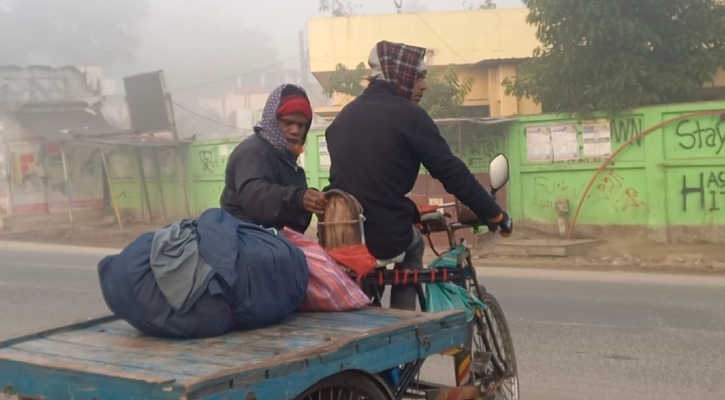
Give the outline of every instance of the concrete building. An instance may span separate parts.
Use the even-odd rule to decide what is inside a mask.
[[[103,114],[100,70],[96,68],[82,68],[71,66],[56,68],[45,66],[0,66],[0,226],[8,224],[7,218],[65,213],[71,204],[75,210],[96,210],[100,212],[104,205],[103,173],[96,147],[78,145],[73,138],[79,136],[98,136],[118,133],[120,129],[110,124]],[[73,195],[69,195],[66,177],[72,181]]]
[[[432,73],[442,73],[448,65],[456,65],[460,78],[473,77],[475,81],[472,90],[463,104],[466,115],[472,117],[492,117],[541,113],[541,108],[529,99],[520,99],[506,95],[502,83],[505,78],[515,76],[517,63],[532,56],[538,42],[535,36],[535,29],[526,23],[527,9],[496,9],[484,10],[426,13],[414,13],[321,18],[311,19],[308,23],[310,70],[324,88],[339,63],[353,70],[361,61],[366,63],[371,48],[380,40],[397,41],[428,48],[427,62]],[[316,108],[316,114],[332,119],[349,100],[349,96],[336,94],[330,106]]]

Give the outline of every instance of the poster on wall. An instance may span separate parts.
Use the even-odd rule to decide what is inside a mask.
[[[318,138],[319,163],[321,168],[329,168],[331,165],[331,161],[329,152],[327,146],[326,139],[323,135]]]
[[[579,160],[580,156],[579,149],[578,132],[574,123],[564,123],[551,126],[551,137],[553,157],[554,161],[568,161]]]
[[[24,141],[22,142],[12,142],[8,143],[10,171],[11,214],[17,215],[22,214],[34,214],[47,212],[46,194],[44,180],[45,176],[44,163],[44,151],[41,153],[41,143],[33,141]]]
[[[527,148],[527,159],[530,161],[552,161],[553,158],[552,153],[551,135],[550,126],[545,126],[530,126],[526,128]]]
[[[596,158],[609,157],[611,154],[611,133],[609,120],[601,119],[600,120],[584,122],[582,127],[583,141],[583,149],[584,157],[589,158]]]

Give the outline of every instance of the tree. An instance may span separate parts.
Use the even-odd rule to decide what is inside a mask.
[[[364,63],[360,62],[355,69],[351,70],[342,64],[337,64],[335,73],[330,78],[329,83],[325,89],[325,96],[332,97],[336,93],[347,94],[355,97],[361,95],[365,88],[362,84],[367,74],[367,69]]]
[[[429,72],[427,79],[428,88],[420,105],[425,108],[433,118],[449,118],[460,117],[462,113],[461,107],[466,96],[471,92],[474,82],[473,78],[469,77],[461,82],[458,77],[456,67],[450,66],[445,71],[443,75],[439,76]],[[355,69],[349,69],[342,64],[338,64],[325,89],[327,97],[331,97],[334,93],[347,94],[355,97],[361,95],[365,88],[362,83],[368,74],[365,64],[360,62]]]
[[[534,51],[534,58],[519,65],[517,78],[505,80],[506,94],[530,97],[551,111],[570,113],[589,114],[597,109],[612,113],[644,105],[686,101],[694,99],[703,83],[711,81],[719,68],[725,64],[725,5],[718,0],[611,0],[607,2],[572,0],[523,0],[530,10],[527,21],[537,28],[537,37],[542,44]]]
[[[421,106],[427,110],[432,118],[450,118],[461,117],[463,114],[461,107],[466,97],[471,91],[475,80],[471,76],[461,82],[458,76],[457,69],[453,66],[449,66],[441,76],[429,72],[427,79],[428,87],[421,102]]]
[[[73,0],[3,0],[0,5],[0,64],[26,64],[33,63],[91,65],[109,66],[118,61],[131,61],[135,49],[139,42],[137,28],[149,12],[150,0],[107,0],[103,1]]]
[[[359,5],[350,0],[319,0],[319,10],[323,12],[330,12],[332,16],[349,16],[354,15],[355,9],[359,7]]]

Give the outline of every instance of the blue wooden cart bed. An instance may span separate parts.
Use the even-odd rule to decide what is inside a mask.
[[[445,351],[464,342],[467,334],[466,317],[462,311],[438,313],[418,313],[370,307],[356,312],[338,313],[299,313],[279,324],[260,330],[234,333],[211,339],[177,341],[144,336],[126,323],[111,317],[81,323],[11,340],[0,342],[0,384],[7,395],[16,395],[23,399],[67,400],[132,400],[163,399],[204,400],[239,399],[276,400],[293,399],[322,379],[346,370],[359,370],[373,374]]]

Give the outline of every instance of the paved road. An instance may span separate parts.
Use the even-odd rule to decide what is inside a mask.
[[[661,400],[689,398],[722,400],[725,396],[725,278],[526,270],[487,269],[483,271],[488,289],[498,296],[512,326],[520,367],[522,398],[526,400],[626,400]],[[95,266],[101,255],[97,252],[72,252],[41,245],[42,253],[36,253],[24,246],[0,244],[0,338],[103,314],[107,311],[98,288]],[[452,373],[447,359],[435,359],[424,371],[428,378],[442,374],[441,379],[448,381]]]

